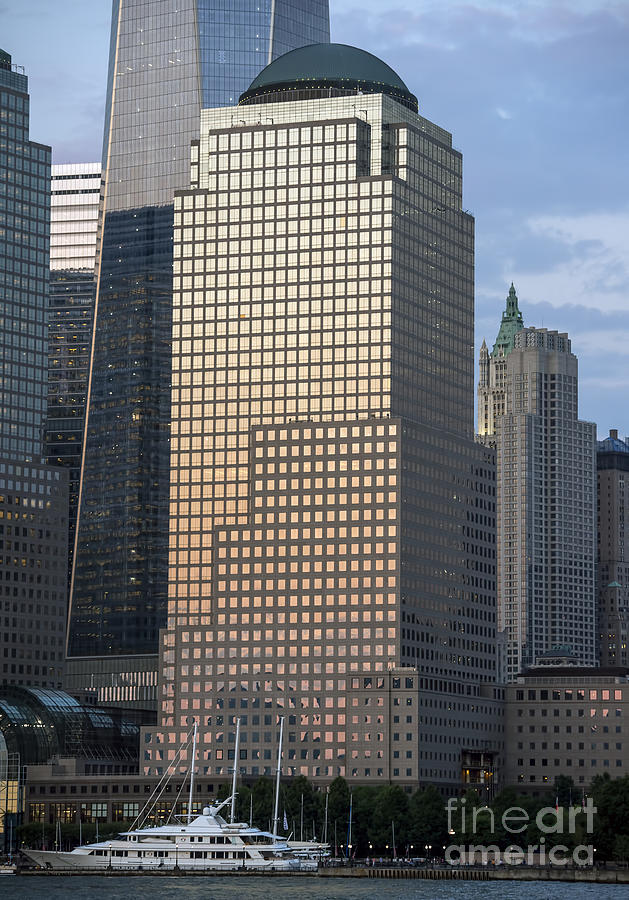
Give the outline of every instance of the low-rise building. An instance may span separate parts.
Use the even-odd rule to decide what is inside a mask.
[[[587,790],[595,775],[607,773],[614,779],[629,773],[629,671],[624,668],[600,668],[569,666],[540,666],[520,675],[514,683],[506,686],[505,735],[506,753],[505,784],[538,794],[552,785],[558,776],[571,776],[578,789]]]

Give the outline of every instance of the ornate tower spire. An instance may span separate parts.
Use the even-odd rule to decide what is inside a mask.
[[[519,309],[517,295],[512,282],[506,300],[506,308],[503,313],[500,327],[496,341],[492,350],[491,356],[494,357],[501,355],[506,356],[513,349],[515,334],[519,331],[523,329],[523,316]]]

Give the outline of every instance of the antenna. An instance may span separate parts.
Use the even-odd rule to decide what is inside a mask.
[[[234,756],[233,777],[231,798],[230,823],[234,824],[235,814],[236,789],[237,777],[237,763],[239,751],[239,742],[240,724],[241,720],[239,716],[236,720],[236,732]]]
[[[273,832],[273,836],[277,838],[279,811],[279,794],[281,770],[282,747],[283,741],[283,737],[284,717],[280,717],[280,731],[278,751],[276,780],[275,803],[274,813]]]
[[[197,731],[197,722],[195,718],[194,725],[193,740],[190,773],[190,787],[188,809],[188,825],[192,819],[192,802],[194,782],[194,773],[196,753]]]

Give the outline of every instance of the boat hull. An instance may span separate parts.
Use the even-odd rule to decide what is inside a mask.
[[[40,867],[55,870],[76,870],[133,871],[168,870],[217,872],[226,871],[257,871],[298,872],[317,871],[317,862],[309,860],[214,860],[210,861],[201,859],[183,859],[176,862],[168,859],[146,858],[139,860],[120,858],[96,857],[86,853],[28,850],[24,849],[24,853]]]

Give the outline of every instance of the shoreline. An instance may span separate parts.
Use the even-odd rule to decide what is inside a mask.
[[[450,880],[485,881],[494,880],[558,882],[604,884],[629,884],[629,869],[610,870],[585,868],[512,866],[443,868],[439,867],[375,867],[354,866],[350,867],[323,867],[316,872],[266,872],[262,870],[206,871],[180,870],[145,870],[71,869],[67,870],[31,869],[16,870],[15,874],[22,877],[63,876],[139,877],[148,876],[173,878],[188,877],[272,877],[339,878]]]

